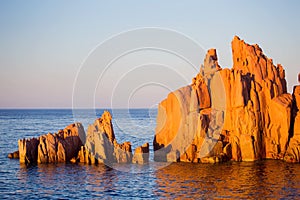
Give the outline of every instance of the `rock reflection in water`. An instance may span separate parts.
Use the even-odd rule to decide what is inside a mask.
[[[198,164],[176,163],[156,172],[156,180],[158,189],[155,193],[159,196],[167,198],[179,197],[180,198],[264,198],[270,198],[291,197],[296,198],[295,194],[299,194],[300,190],[300,165],[295,165],[287,164],[280,161],[261,161],[259,162],[229,163],[212,165],[210,164]]]
[[[114,170],[104,165],[89,165],[55,164],[39,164],[41,165],[28,167],[24,165],[20,165],[20,170],[18,174],[18,179],[22,182],[20,190],[23,194],[22,195],[33,198],[50,197],[55,198],[96,197],[101,197],[105,196],[107,192],[114,191],[114,182],[117,182],[117,171]]]

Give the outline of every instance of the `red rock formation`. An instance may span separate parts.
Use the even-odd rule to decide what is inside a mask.
[[[211,121],[210,119],[217,116],[219,118],[224,114],[222,110],[225,106],[220,94],[224,93],[224,89],[220,84],[221,79],[219,74],[220,66],[218,65],[216,51],[214,50],[209,50],[204,61],[204,66],[202,66],[200,72],[193,80],[192,85],[181,88],[169,94],[166,100],[162,101],[159,105],[157,120],[156,134],[153,143],[155,152],[154,155],[154,160],[159,161],[170,161],[174,162],[179,161],[194,162],[198,162],[199,158],[198,154],[208,154],[210,148],[212,148],[217,141],[219,136],[216,132],[220,132],[219,121]],[[209,124],[216,127],[216,131],[208,130]],[[213,90],[210,88],[216,88]]]
[[[20,163],[30,164],[37,163],[47,163],[68,162],[74,157],[76,157],[79,150],[83,143],[81,142],[82,136],[85,135],[83,127],[80,123],[76,123],[68,126],[63,130],[59,130],[58,133],[53,134],[49,133],[45,135],[43,135],[38,138],[26,139],[22,139],[18,141],[19,147],[19,151]]]
[[[37,163],[50,163],[65,162],[69,162],[72,158],[77,157],[78,152],[83,144],[81,140],[81,136],[85,136],[85,133],[83,127],[80,123],[75,123],[77,124],[72,124],[68,126],[63,130],[59,130],[58,132],[53,134],[49,133],[45,135],[39,137],[38,154]]]
[[[125,142],[121,144],[118,144],[115,140],[114,147],[114,155],[116,159],[117,163],[131,163],[132,161],[132,152],[131,143],[128,141]]]
[[[294,105],[293,106],[293,127],[292,134],[287,151],[287,152],[284,158],[286,162],[300,162],[300,85],[294,87],[293,94]]]
[[[284,68],[279,63],[276,67],[271,59],[267,58],[258,45],[249,45],[235,36],[232,42],[233,69],[223,69],[219,66],[216,49],[209,49],[197,76],[192,80],[192,84],[181,88],[169,94],[167,98],[159,104],[158,111],[156,132],[153,143],[154,149],[154,160],[158,161],[215,163],[229,160],[240,161],[252,161],[260,159],[283,159],[289,162],[300,162],[300,86],[295,86],[293,96],[287,93]],[[73,124],[55,134],[47,134],[37,138],[18,140],[20,162],[29,164],[34,163],[77,162],[92,163],[146,163],[149,158],[149,145],[146,144],[136,149],[133,159],[130,141],[118,144],[115,137],[112,124],[112,118],[109,112],[105,111],[100,119],[95,120],[94,124],[89,126],[86,141],[84,146],[85,137],[79,137],[85,135],[81,124]],[[10,158],[16,155],[11,153]]]
[[[121,144],[117,143],[113,130],[111,114],[107,111],[105,111],[101,118],[95,120],[94,124],[88,127],[87,136],[86,136],[82,125],[79,123],[72,124],[54,134],[50,133],[41,136],[37,138],[18,140],[19,147],[19,151],[7,155],[10,158],[15,158],[20,157],[20,163],[30,164],[37,163],[47,163],[70,162],[74,163],[78,162],[91,164],[98,163],[104,163],[108,164],[115,163],[132,163],[132,151],[130,142],[125,142]],[[148,159],[144,158],[136,160],[139,163],[147,162]],[[146,147],[142,146],[143,152],[146,151]],[[148,154],[149,152],[149,144],[148,146]]]
[[[143,145],[136,148],[134,154],[132,161],[132,163],[137,164],[144,164],[149,162],[149,143],[147,143],[143,144]]]
[[[233,69],[221,69],[218,64],[216,50],[209,50],[199,73],[193,80],[191,85],[172,92],[167,98],[159,104],[156,134],[153,142],[155,153],[154,159],[158,161],[212,162],[217,162],[230,159],[237,161],[250,161],[267,158],[282,159],[285,155],[290,137],[292,106],[292,96],[287,93],[284,68],[280,65],[274,66],[272,60],[266,57],[258,45],[249,45],[235,36],[232,42]]]
[[[125,142],[122,144],[118,144],[115,137],[112,124],[112,119],[111,114],[106,110],[99,119],[95,120],[94,124],[89,126],[88,128],[86,141],[85,148],[82,148],[79,153],[79,157],[78,159],[82,162],[93,164],[94,163],[104,163],[109,164],[117,162],[118,163],[131,163],[132,159],[132,151],[130,142]]]
[[[8,154],[8,158],[13,159],[19,159],[19,151],[14,151],[16,152],[10,153]]]
[[[38,139],[34,138],[30,138],[32,139],[24,139],[18,140],[19,152],[19,157],[20,163],[29,164],[33,164],[37,162],[37,155],[38,143],[39,143]]]

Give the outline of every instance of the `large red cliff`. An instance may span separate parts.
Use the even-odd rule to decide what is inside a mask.
[[[216,49],[208,50],[204,63],[196,77],[192,80],[192,84],[170,93],[167,98],[159,104],[157,120],[156,134],[153,141],[154,149],[154,160],[159,161],[210,162],[216,162],[228,160],[241,161],[252,161],[260,159],[285,159],[286,161],[299,162],[300,139],[299,135],[299,86],[295,87],[293,95],[287,93],[287,89],[284,68],[279,64],[275,66],[272,60],[266,57],[259,46],[247,44],[236,36],[232,41],[233,69],[223,69],[219,66]]]
[[[198,74],[193,79],[191,84],[172,92],[158,105],[157,125],[153,143],[155,161],[216,163],[230,160],[237,161],[251,161],[265,159],[280,159],[289,162],[300,162],[300,85],[294,87],[293,94],[288,94],[284,68],[279,64],[275,66],[272,60],[266,57],[258,45],[250,45],[235,36],[232,42],[233,69],[223,69],[219,66],[217,54],[215,49],[209,49]],[[112,117],[110,113],[105,111],[102,116],[89,126],[86,135],[82,125],[78,123],[72,124],[54,134],[49,133],[36,138],[18,140],[19,151],[9,154],[8,158],[19,158],[21,163],[31,164],[36,163],[80,162],[92,164],[97,163],[136,163],[143,164],[148,162],[149,156],[149,143],[136,148],[133,156],[130,142],[118,143],[115,137],[112,124]],[[300,83],[300,73],[298,77]]]

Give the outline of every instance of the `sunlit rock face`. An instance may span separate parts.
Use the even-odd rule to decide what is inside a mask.
[[[143,144],[143,145],[136,148],[133,156],[132,163],[137,164],[145,164],[149,162],[149,143],[147,143]]]
[[[41,136],[37,138],[25,139],[18,140],[19,150],[8,155],[9,158],[19,158],[20,162],[25,164],[48,163],[55,163],[70,162],[74,163],[78,162],[91,164],[102,163],[106,164],[121,163],[132,163],[132,150],[130,141],[119,144],[116,140],[112,124],[112,115],[106,110],[101,117],[95,120],[94,124],[88,126],[87,135],[86,134],[83,127],[80,123],[75,123],[70,125],[54,134],[50,133]],[[134,163],[143,164],[148,162],[149,158],[149,144],[147,143],[136,149],[136,154],[134,158]]]
[[[292,129],[291,132],[292,132],[291,137],[287,151],[285,156],[284,159],[289,162],[300,162],[300,85],[296,86],[295,85],[293,92],[293,100],[294,100],[292,117],[293,121],[291,129]]]
[[[209,49],[198,74],[193,79],[191,84],[172,92],[158,105],[157,125],[153,143],[155,161],[216,163],[230,160],[237,161],[251,161],[263,159],[282,159],[288,162],[300,162],[300,86],[295,86],[292,95],[287,93],[284,68],[279,63],[276,67],[271,60],[265,56],[258,45],[250,45],[235,36],[232,42],[233,65],[232,69],[223,69],[219,66],[217,54],[215,49]],[[102,116],[89,126],[86,135],[83,126],[79,123],[72,124],[54,134],[49,133],[36,138],[18,140],[19,151],[9,154],[9,158],[19,158],[21,163],[29,164],[40,163],[75,162],[90,163],[88,164],[101,163],[109,164],[116,163],[131,163],[146,164],[149,159],[149,143],[136,148],[134,157],[130,141],[119,144],[116,140],[112,124],[112,117],[110,113],[105,111]]]
[[[208,149],[212,149],[219,138],[224,114],[225,102],[222,98],[224,96],[224,89],[221,82],[221,77],[219,72],[220,68],[217,61],[216,50],[209,50],[207,54],[200,72],[193,80],[192,84],[177,90],[169,94],[167,98],[159,104],[157,120],[156,134],[153,143],[155,152],[154,153],[154,160],[159,161],[169,161],[174,162],[179,161],[194,162],[198,162],[200,158],[199,155],[205,155],[209,153]],[[216,116],[219,120],[210,120]],[[211,88],[215,88],[214,92]],[[210,127],[214,127],[214,129],[210,129]]]
[[[78,161],[92,164],[97,163],[103,163],[107,164],[116,163],[132,163],[132,151],[130,142],[125,142],[121,144],[118,144],[115,136],[112,124],[112,118],[111,114],[106,110],[100,118],[95,120],[94,124],[89,126],[87,132],[85,147],[80,150],[79,155]]]
[[[252,161],[260,159],[283,159],[286,154],[292,133],[298,130],[297,122],[299,114],[293,114],[293,100],[298,95],[294,92],[293,96],[287,93],[285,71],[281,65],[274,66],[272,60],[266,57],[258,45],[250,45],[235,36],[232,42],[233,69],[222,69],[218,64],[217,54],[215,49],[208,50],[203,66],[200,67],[200,71],[192,81],[191,85],[181,88],[169,94],[167,98],[159,104],[158,111],[156,132],[153,143],[154,147],[154,160],[159,161],[208,162],[217,162],[229,160],[242,161]],[[299,161],[299,156],[294,155],[295,159]]]

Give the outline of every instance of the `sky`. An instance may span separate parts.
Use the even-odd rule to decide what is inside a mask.
[[[199,66],[203,61],[204,52],[210,48],[217,48],[219,63],[223,68],[232,66],[231,41],[236,34],[250,44],[258,43],[268,57],[272,58],[275,64],[280,63],[285,67],[289,93],[297,82],[297,76],[300,71],[299,64],[300,29],[299,25],[300,13],[300,3],[295,1],[155,1],[46,1],[31,0],[25,1],[1,0],[0,7],[0,108],[64,108],[81,107],[118,108],[129,107],[136,108],[143,107],[147,108],[154,107],[171,91],[190,83],[192,78],[196,74],[195,67],[178,55],[172,54],[173,50],[180,51],[184,57],[190,57],[194,66]],[[151,41],[156,45],[154,49],[145,49],[145,45],[152,46]],[[140,46],[144,48],[141,50],[129,51]],[[169,51],[160,51],[160,47]],[[128,55],[123,53],[128,50]]]

